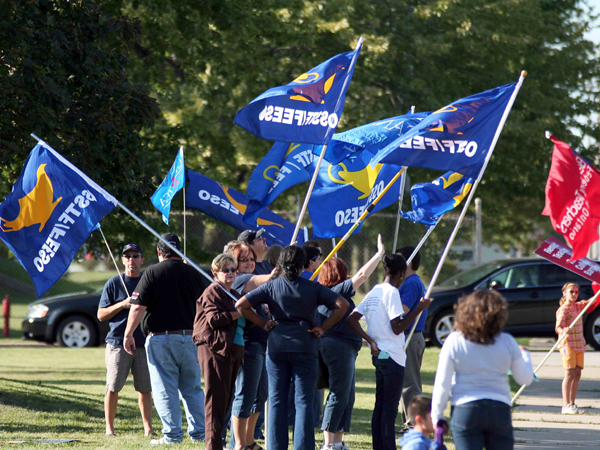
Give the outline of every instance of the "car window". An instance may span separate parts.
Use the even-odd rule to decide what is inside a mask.
[[[549,286],[553,285],[557,286],[561,286],[568,282],[583,283],[590,283],[582,277],[557,265],[549,264],[545,266],[545,284]]]
[[[491,262],[474,267],[451,277],[438,285],[442,287],[453,287],[460,288],[471,284],[485,277],[502,267],[503,264],[499,262]]]
[[[500,272],[492,277],[487,283],[496,282],[496,288],[500,289],[505,288],[509,289],[513,288],[538,287],[540,283],[539,266],[535,264],[531,264],[525,265],[516,266]]]

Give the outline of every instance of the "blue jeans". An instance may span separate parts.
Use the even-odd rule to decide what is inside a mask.
[[[488,450],[513,450],[514,441],[510,406],[502,402],[491,400],[479,400],[456,406],[453,409],[450,424],[456,449],[474,450],[486,448]]]
[[[315,446],[313,409],[313,403],[317,373],[317,355],[312,353],[292,352],[288,353],[267,353],[267,366],[269,389],[268,442],[269,450],[288,450],[288,428],[287,421],[289,382],[293,377],[295,388],[295,405],[294,450],[314,450]]]
[[[252,413],[263,412],[268,393],[268,379],[265,362],[266,356],[266,346],[257,342],[251,342],[245,341],[245,347],[244,360],[240,368],[236,379],[235,394],[232,405],[231,411],[231,415],[240,418],[248,418]],[[235,444],[235,440],[232,429],[229,448],[234,448]]]
[[[372,357],[372,362],[376,370],[376,396],[371,425],[372,427],[372,436],[373,450],[396,450],[395,435],[395,422],[398,412],[399,403],[403,386],[404,372],[404,367],[396,363],[392,358],[384,359],[379,359],[376,357]]]
[[[201,387],[201,372],[197,356],[197,348],[193,341],[191,336],[173,335],[148,336],[145,344],[151,381],[154,404],[163,425],[162,431],[167,442],[179,442],[183,441],[181,406],[179,398],[181,393],[188,423],[188,433],[193,440],[204,440],[205,431],[204,420],[204,393]]]
[[[329,386],[330,390],[323,415],[322,430],[334,433],[342,431],[349,432],[353,407],[355,398],[355,361],[358,354],[352,345],[342,340],[325,336],[319,340],[321,356],[327,366],[329,373]]]

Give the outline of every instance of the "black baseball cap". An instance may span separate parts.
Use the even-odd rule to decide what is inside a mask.
[[[181,246],[179,237],[175,234],[171,233],[165,233],[161,235],[161,237],[170,244],[177,249],[180,250]],[[162,241],[164,240],[159,240],[157,246],[157,247],[162,250],[171,249]]]
[[[123,249],[122,254],[125,254],[127,251],[132,250],[136,251],[143,255],[143,252],[141,246],[137,244],[133,243],[128,243],[130,244],[126,244]]]
[[[236,240],[247,243],[251,245],[255,239],[261,237],[261,236],[265,230],[263,229],[265,228],[260,228],[260,229],[256,231],[250,230],[246,230],[241,233]]]

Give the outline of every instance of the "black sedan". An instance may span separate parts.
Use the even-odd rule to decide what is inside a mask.
[[[454,326],[454,306],[459,298],[477,289],[495,289],[505,297],[509,305],[509,315],[505,330],[517,337],[533,336],[538,337],[556,337],[555,328],[556,313],[562,293],[561,288],[567,282],[574,282],[580,285],[580,301],[593,296],[591,282],[561,267],[539,258],[520,258],[493,261],[470,269],[454,276],[434,287],[431,296],[434,300],[429,309],[425,327],[425,335],[433,345],[441,346],[443,342]],[[600,307],[584,318],[584,332],[587,343],[596,349],[600,349]]]
[[[57,342],[60,346],[76,348],[95,346],[103,343],[109,328],[108,321],[100,322],[97,318],[97,312],[101,290],[91,293],[75,293],[45,298],[29,304],[27,316],[22,323],[24,339],[32,339],[52,343]]]

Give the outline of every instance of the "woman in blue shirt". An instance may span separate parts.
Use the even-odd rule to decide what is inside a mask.
[[[267,369],[269,381],[269,403],[268,434],[269,450],[288,450],[288,433],[287,420],[289,381],[294,378],[296,411],[294,433],[294,450],[314,450],[315,446],[314,434],[313,401],[317,372],[318,338],[343,317],[349,305],[346,300],[326,287],[300,277],[304,267],[305,255],[303,250],[296,246],[288,246],[282,251],[276,273],[281,275],[242,297],[235,305],[246,318],[265,330],[270,331],[267,348]],[[315,323],[317,307],[321,305],[333,309],[333,313],[319,326]],[[252,308],[266,303],[273,320],[266,321],[254,312]]]
[[[324,443],[322,450],[346,449],[343,439],[343,433],[349,431],[355,395],[355,361],[362,344],[362,339],[350,326],[347,322],[348,317],[355,307],[352,298],[357,290],[371,275],[386,252],[379,234],[378,237],[378,251],[352,278],[348,278],[348,269],[341,258],[332,258],[324,263],[318,278],[319,283],[326,286],[346,299],[350,306],[342,319],[321,336],[319,350],[321,358],[327,367],[328,377],[329,393],[323,415],[322,429],[324,436]],[[324,321],[331,315],[331,311],[321,305],[318,309],[320,321]]]

